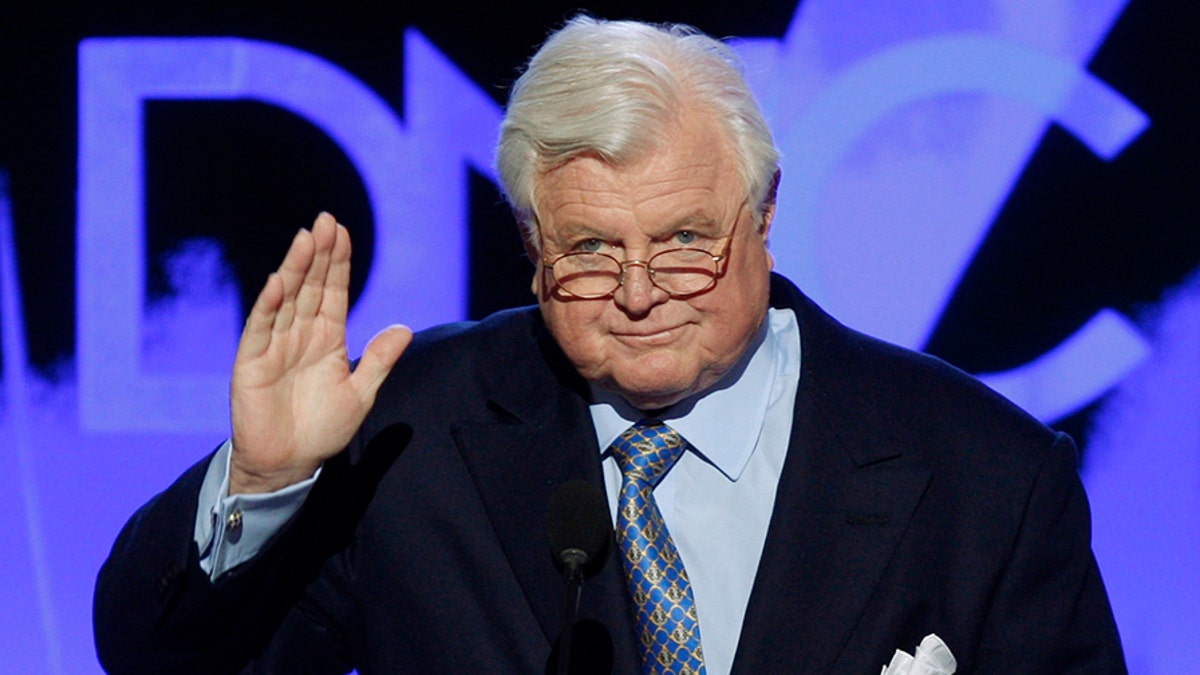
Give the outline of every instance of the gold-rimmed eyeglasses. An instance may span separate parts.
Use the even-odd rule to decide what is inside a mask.
[[[663,290],[672,298],[696,295],[714,287],[722,273],[722,263],[727,260],[737,224],[736,220],[720,253],[714,254],[711,250],[687,247],[668,249],[657,253],[645,260],[620,260],[606,253],[581,251],[568,252],[543,261],[543,265],[553,278],[559,291],[570,297],[581,299],[599,299],[609,297],[624,284],[626,269],[630,267],[644,267],[653,285]]]

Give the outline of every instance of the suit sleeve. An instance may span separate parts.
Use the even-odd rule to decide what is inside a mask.
[[[213,582],[201,567],[194,533],[198,494],[207,469],[208,459],[189,469],[178,481],[139,510],[124,527],[98,575],[93,616],[97,651],[101,664],[109,673],[241,673],[274,672],[344,673],[352,669],[339,621],[344,614],[338,607],[306,608],[306,590],[347,544],[373,490],[363,483],[360,467],[352,468],[345,452],[329,462],[299,513],[251,562],[238,566]]]
[[[1091,546],[1090,514],[1086,496],[1077,472],[1074,446],[1067,436],[1060,434],[1036,477],[1026,505],[1020,531],[985,620],[975,672],[1068,673],[1122,673],[1126,671],[1115,622]]]

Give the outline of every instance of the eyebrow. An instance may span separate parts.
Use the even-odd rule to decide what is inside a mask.
[[[720,226],[715,219],[703,213],[693,213],[677,220],[667,225],[657,229],[657,238],[661,238],[663,234],[668,234],[684,230],[696,230],[698,233],[706,235],[713,235]]]
[[[663,225],[654,227],[649,234],[654,239],[659,239],[682,230],[695,230],[702,234],[712,234],[719,226],[715,219],[703,213],[697,212],[682,217]],[[560,238],[571,240],[582,237],[600,239],[606,241],[612,240],[612,233],[601,228],[582,222],[568,222],[558,227]]]
[[[551,250],[560,249],[564,252],[577,242],[591,239],[595,239],[605,242],[611,242],[610,234],[601,231],[597,228],[583,223],[575,222],[570,222],[557,227],[557,232],[551,235],[542,230],[541,235],[545,243],[543,248]]]

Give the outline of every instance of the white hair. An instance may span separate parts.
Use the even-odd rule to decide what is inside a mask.
[[[552,34],[532,58],[513,88],[500,133],[496,163],[504,192],[532,247],[541,248],[535,207],[538,176],[581,155],[595,156],[617,167],[635,162],[656,148],[663,128],[679,120],[686,106],[695,106],[713,115],[733,147],[748,199],[760,223],[764,210],[773,204],[779,156],[759,107],[743,76],[740,62],[730,47],[686,25],[654,25],[631,21],[603,21],[580,15]]]

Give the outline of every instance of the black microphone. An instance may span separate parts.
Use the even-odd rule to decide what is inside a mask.
[[[592,577],[602,564],[605,553],[612,534],[612,525],[605,498],[598,487],[586,481],[575,479],[562,484],[551,497],[547,511],[547,531],[551,552],[560,571],[569,582],[572,577]]]
[[[560,486],[550,499],[547,511],[547,532],[551,554],[566,583],[564,611],[564,626],[559,645],[558,675],[566,675],[570,657],[571,636],[578,612],[584,578],[594,576],[602,566],[612,534],[611,518],[605,498],[598,487],[584,480],[571,480]]]

